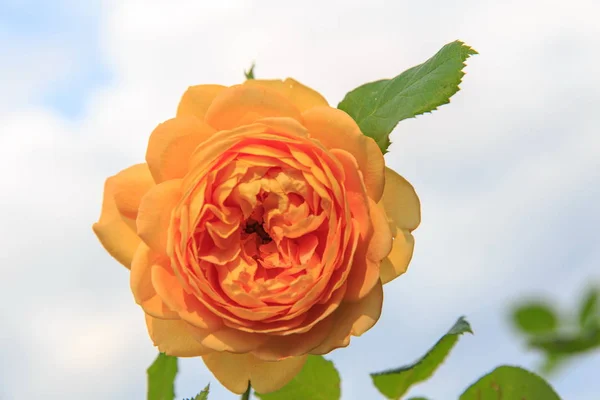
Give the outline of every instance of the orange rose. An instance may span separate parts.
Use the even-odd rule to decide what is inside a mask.
[[[349,344],[350,336],[359,336],[373,326],[380,316],[383,296],[382,285],[405,272],[412,255],[414,241],[411,233],[420,223],[420,203],[411,185],[385,166],[383,155],[373,139],[364,136],[352,118],[342,111],[330,107],[322,96],[292,79],[268,81],[252,80],[236,86],[203,85],[190,87],[182,97],[176,117],[159,125],[150,136],[145,163],[133,166],[106,180],[101,217],[93,229],[107,251],[131,271],[131,287],[135,300],[143,308],[150,337],[161,352],[180,357],[202,356],[208,368],[224,386],[236,393],[244,393],[249,380],[258,393],[280,389],[300,371],[308,354],[324,354]]]

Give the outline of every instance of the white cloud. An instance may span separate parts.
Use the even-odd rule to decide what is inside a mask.
[[[259,77],[292,76],[317,89],[335,105],[348,90],[365,81],[390,76],[429,57],[443,44],[459,37],[482,53],[470,60],[462,92],[436,113],[400,123],[387,161],[415,185],[423,202],[423,223],[417,232],[417,250],[408,275],[387,286],[384,314],[379,324],[350,348],[333,353],[344,378],[344,399],[376,397],[366,373],[407,362],[421,355],[463,312],[471,317],[477,336],[464,338],[435,380],[421,387],[418,393],[446,398],[501,362],[535,365],[536,357],[526,354],[506,326],[506,303],[531,290],[551,294],[572,305],[587,277],[596,273],[600,255],[590,244],[600,217],[596,205],[600,199],[597,156],[600,146],[595,130],[600,122],[593,106],[600,98],[600,84],[594,72],[600,57],[591,51],[600,32],[594,17],[600,9],[592,2],[465,2],[461,5],[430,1],[407,6],[388,2],[304,2],[295,6],[274,1],[198,2],[104,2],[100,16],[102,49],[114,76],[112,83],[96,90],[86,103],[84,116],[76,123],[34,106],[24,106],[32,92],[69,73],[69,55],[41,50],[41,41],[27,54],[13,53],[11,64],[0,68],[14,78],[6,90],[13,96],[23,95],[18,107],[0,103],[0,167],[5,170],[0,232],[5,249],[0,256],[2,300],[13,307],[2,308],[0,315],[8,324],[5,343],[13,343],[0,362],[3,395],[14,399],[46,392],[49,398],[139,398],[145,389],[144,370],[154,355],[139,312],[130,296],[126,271],[102,252],[89,227],[99,214],[103,178],[143,159],[148,135],[157,124],[172,115],[180,95],[188,85],[207,82],[234,84],[254,59]],[[184,360],[178,383],[179,396],[191,395],[211,379],[199,360]],[[582,398],[600,390],[596,381],[578,385],[561,378],[555,382],[564,397]],[[212,381],[214,398],[234,398]],[[597,371],[598,356],[587,359],[581,367]],[[56,73],[35,74],[35,65],[45,65]]]

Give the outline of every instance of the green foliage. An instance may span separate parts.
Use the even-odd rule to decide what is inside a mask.
[[[579,316],[579,325],[583,330],[591,325],[598,325],[600,316],[600,290],[597,288],[591,288],[583,299],[580,307]]]
[[[490,373],[484,376],[471,386],[460,396],[459,400],[560,400],[560,398],[549,384],[543,379],[537,375],[522,368],[511,366],[500,366]]]
[[[210,384],[208,384],[201,392],[192,399],[183,399],[186,400],[208,400],[208,396],[210,387]]]
[[[449,103],[449,98],[459,90],[459,85],[464,74],[462,70],[468,57],[478,53],[473,49],[458,40],[446,45],[437,53],[424,63],[411,68],[392,79],[381,80],[365,84],[349,92],[339,104],[338,108],[349,114],[357,123],[364,134],[374,139],[385,154],[390,143],[389,135],[398,123],[402,120],[435,110],[441,105]]]
[[[255,79],[254,72],[255,67],[255,63],[253,62],[249,70],[244,70],[244,74],[246,79],[251,80],[251,79]]]
[[[536,334],[547,333],[555,331],[558,325],[558,319],[552,308],[547,305],[536,302],[521,305],[513,311],[513,321],[515,325],[525,333],[530,334]]]
[[[257,397],[263,400],[304,400],[308,399],[315,400],[339,400],[341,395],[340,382],[340,377],[332,362],[327,360],[321,356],[310,355],[305,365],[299,374],[288,384],[278,391],[266,394],[262,394],[254,393]]]
[[[160,353],[151,366],[147,369],[148,385],[147,400],[172,400],[175,398],[174,385],[174,381],[178,371],[177,361],[177,357],[168,356],[164,353]]]
[[[517,306],[513,313],[513,321],[518,329],[526,335],[527,344],[529,348],[542,352],[545,358],[540,368],[540,373],[547,374],[554,372],[567,361],[578,355],[600,348],[600,313],[598,288],[590,288],[583,297],[578,310],[565,318],[558,318],[548,305],[541,302]]]
[[[398,399],[406,393],[410,387],[431,377],[436,370],[445,359],[458,340],[459,336],[466,332],[473,333],[469,324],[462,316],[457,321],[448,332],[420,359],[414,363],[397,369],[371,374],[373,382],[379,391],[389,399]]]

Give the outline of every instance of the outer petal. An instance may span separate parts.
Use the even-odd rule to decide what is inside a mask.
[[[225,352],[207,354],[203,359],[205,363],[221,384],[234,393],[241,394],[245,392],[249,382],[256,391],[260,393],[267,393],[275,391],[286,385],[290,381],[300,372],[306,360],[306,356],[288,358],[284,360],[274,362],[262,361],[250,354],[233,354]]]
[[[131,263],[134,254],[140,242],[140,238],[135,234],[135,220],[123,217],[120,213],[115,201],[115,189],[120,175],[116,175],[107,179],[104,186],[104,192],[101,215],[98,222],[93,225],[93,230],[103,246],[107,251],[111,255],[127,268],[130,268]]]
[[[389,168],[385,168],[385,187],[382,199],[383,204],[387,215],[394,225],[402,229],[406,229],[411,232],[416,229],[420,223],[421,219],[420,212],[420,201],[412,185],[401,176]]]
[[[301,116],[298,110],[290,101],[280,94],[273,90],[262,86],[244,85],[237,85],[224,90],[214,99],[205,116],[205,121],[217,130],[223,130],[232,129],[239,126],[249,124],[259,119],[269,117],[290,117],[301,121]]]
[[[332,315],[333,321],[333,328],[326,340],[319,346],[311,351],[310,354],[325,354],[337,348],[346,347],[350,342],[350,335],[359,336],[368,330],[376,323],[380,316],[383,302],[383,291],[381,282],[378,282],[370,293],[358,302],[350,303],[345,303]]]
[[[207,110],[216,96],[227,87],[220,85],[197,85],[189,87],[183,95],[177,110],[177,117],[184,116],[194,116],[202,120],[203,120]]]
[[[303,113],[304,123],[311,136],[317,139],[326,147],[331,149],[336,148],[346,150],[356,158],[364,178],[367,194],[376,202],[380,201],[384,188],[384,174],[385,162],[380,149],[373,139],[363,135],[355,121],[343,111],[329,107],[315,107]]]
[[[407,269],[412,257],[414,248],[414,238],[411,233],[420,224],[420,203],[412,185],[399,175],[389,168],[386,168],[386,185],[383,197],[379,205],[384,207],[387,215],[390,220],[390,225],[394,234],[394,239],[391,252],[382,262],[380,268],[380,276],[383,283],[389,282],[405,272]]]
[[[215,132],[213,128],[209,126],[194,116],[180,116],[166,121],[155,128],[150,137],[146,154],[146,159],[153,178],[158,183],[171,179],[182,178],[188,170],[188,165],[190,157],[193,152],[198,145],[206,140]]]
[[[123,217],[135,220],[137,215],[141,198],[155,185],[147,165],[147,163],[134,165],[120,172],[113,178],[114,188],[114,197],[116,206]]]
[[[393,238],[389,223],[388,223],[386,214],[381,203],[376,204],[371,200],[369,200],[369,206],[371,221],[373,228],[373,234],[368,245],[367,258],[378,263],[391,253],[393,243],[392,238]]]
[[[171,180],[159,184],[152,188],[142,199],[139,210],[138,217],[136,221],[138,235],[151,249],[161,254],[166,254],[167,237],[171,216],[172,210],[181,198],[181,180]]]
[[[210,332],[217,330],[222,327],[222,320],[208,309],[194,296],[186,293],[170,268],[164,266],[159,264],[153,264],[150,276],[152,286],[158,295],[167,305],[172,310],[178,313],[181,318],[192,325]]]
[[[307,332],[299,334],[294,334],[282,336],[271,336],[268,341],[257,349],[251,352],[259,359],[267,361],[274,361],[289,357],[297,357],[308,353],[313,349],[320,345],[327,337],[332,329],[333,325],[333,318],[326,318],[318,323]]]
[[[388,256],[382,262],[380,266],[380,278],[383,284],[387,283],[406,272],[409,264],[412,258],[414,247],[414,238],[412,234],[406,230],[402,229],[396,228],[392,250]]]
[[[243,84],[248,85],[254,85],[267,87],[278,92],[289,100],[302,112],[314,107],[321,106],[328,106],[328,104],[324,97],[317,92],[291,78],[288,78],[283,81],[281,80],[248,80]]]
[[[160,352],[164,352],[168,355],[180,357],[190,357],[203,356],[213,351],[203,346],[195,340],[189,333],[185,326],[185,322],[178,320],[165,320],[154,318],[146,314],[146,322],[149,334],[155,346],[157,346]]]
[[[136,303],[139,304],[146,313],[156,318],[167,319],[179,319],[178,314],[170,309],[157,294],[152,284],[151,277],[151,270],[153,265],[160,262],[162,257],[157,253],[153,253],[147,245],[141,242],[135,254],[131,265],[130,284]]]
[[[246,353],[254,350],[261,346],[268,340],[268,336],[264,334],[252,333],[241,331],[228,327],[224,327],[218,330],[202,329],[189,324],[186,326],[194,338],[205,346],[219,352],[225,351],[235,353]]]

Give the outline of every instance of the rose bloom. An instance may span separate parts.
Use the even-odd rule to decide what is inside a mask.
[[[183,95],[175,117],[159,125],[150,135],[145,163],[131,166],[106,180],[101,215],[93,229],[105,249],[130,271],[130,284],[135,300],[144,311],[149,336],[161,352],[178,357],[201,356],[216,378],[233,393],[244,393],[249,383],[261,394],[277,390],[290,381],[302,368],[309,354],[321,355],[349,344],[351,336],[360,336],[374,325],[382,312],[383,285],[405,272],[412,256],[414,243],[411,233],[420,223],[420,204],[411,184],[385,166],[383,155],[374,140],[363,135],[354,120],[344,112],[329,106],[320,94],[292,79],[279,80],[249,80],[237,86],[202,85],[190,87]]]

